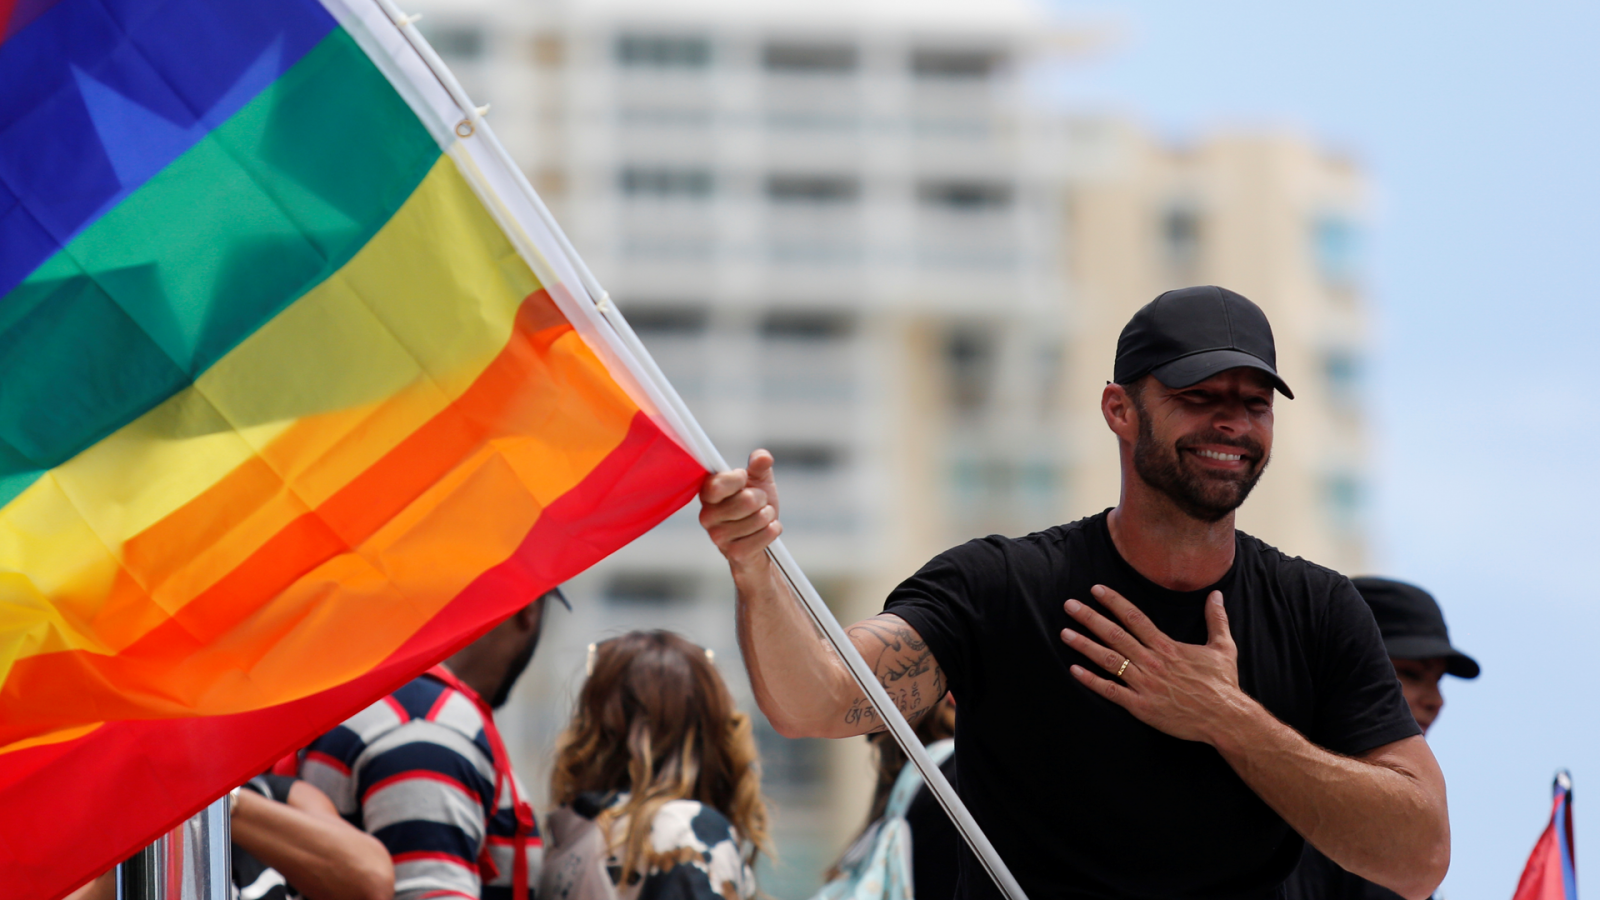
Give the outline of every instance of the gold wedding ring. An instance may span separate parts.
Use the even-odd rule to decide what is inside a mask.
[[[1116,677],[1121,678],[1131,663],[1131,659],[1125,657],[1124,661],[1117,671],[1116,673]]]

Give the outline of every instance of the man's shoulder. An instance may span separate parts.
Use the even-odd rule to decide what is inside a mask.
[[[435,679],[425,675],[417,678],[359,712],[312,743],[307,756],[325,762],[337,762],[347,772],[376,754],[400,747],[421,744],[439,745],[452,752],[471,757],[476,765],[489,756],[483,714],[471,699]]]
[[[1102,513],[1019,536],[995,534],[972,539],[945,552],[942,556],[959,558],[982,556],[1015,560],[1044,560],[1069,554],[1075,545],[1091,537],[1106,515]]]
[[[1333,569],[1298,556],[1291,555],[1264,541],[1244,532],[1237,532],[1240,555],[1247,559],[1267,577],[1290,589],[1304,588],[1315,594],[1324,595],[1347,588],[1353,591],[1347,576]]]

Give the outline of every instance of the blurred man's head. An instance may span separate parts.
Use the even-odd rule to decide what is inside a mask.
[[[1411,584],[1377,577],[1358,577],[1352,581],[1372,611],[1414,717],[1426,734],[1445,704],[1439,685],[1444,674],[1470,679],[1479,676],[1480,668],[1477,662],[1451,645],[1442,611],[1429,593]]]
[[[1107,387],[1107,419],[1126,445],[1126,462],[1134,475],[1166,497],[1186,515],[1207,523],[1220,521],[1245,501],[1271,458],[1274,391],[1293,396],[1275,368],[1275,344],[1265,313],[1243,296],[1213,285],[1168,291],[1139,310],[1126,325],[1118,341],[1113,386]],[[1138,422],[1132,427],[1120,412],[1122,397],[1132,406]]]
[[[464,682],[473,688],[493,708],[498,709],[505,704],[513,687],[532,659],[541,635],[545,608],[551,599],[571,609],[558,587],[529,603],[447,660],[446,665]]]

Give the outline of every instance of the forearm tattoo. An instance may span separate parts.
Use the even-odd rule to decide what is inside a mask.
[[[897,620],[874,618],[852,625],[848,631],[890,698],[909,722],[914,722],[943,698],[947,689],[943,672],[925,642],[906,624]],[[855,699],[844,715],[845,724],[852,726],[870,724],[869,732],[885,731],[887,727],[867,697],[863,696]]]

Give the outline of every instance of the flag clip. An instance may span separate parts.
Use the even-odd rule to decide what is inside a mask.
[[[475,132],[475,125],[473,121],[474,118],[481,118],[486,115],[490,108],[489,104],[476,108],[473,112],[473,116],[462,120],[455,126],[454,131],[460,138],[470,138]]]
[[[408,27],[421,20],[424,16],[420,13],[408,15],[402,13],[397,21],[397,25],[402,28]]]

